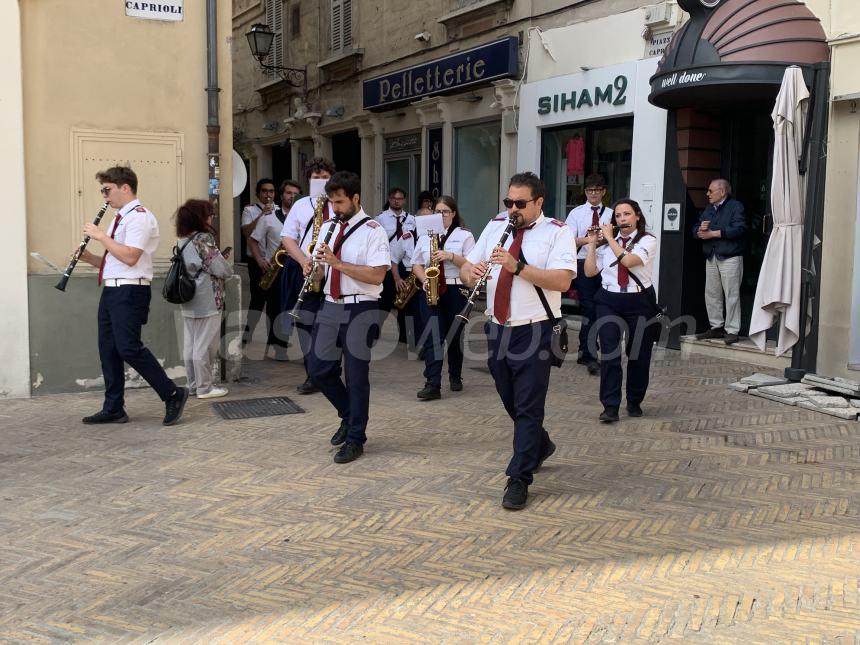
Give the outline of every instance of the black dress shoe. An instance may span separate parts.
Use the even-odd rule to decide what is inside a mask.
[[[588,365],[588,363],[592,361],[592,359],[580,355],[577,359],[576,363],[580,365]]]
[[[696,340],[702,340],[722,338],[726,336],[725,329],[721,327],[717,328],[712,328],[705,332],[696,335]]]
[[[305,395],[316,393],[320,391],[313,383],[309,377],[304,382],[296,388],[298,394]]]
[[[347,423],[344,419],[337,430],[330,439],[330,443],[335,446],[342,444],[346,441],[346,437],[348,433],[348,428]]]
[[[600,369],[598,361],[590,361],[587,365],[587,370],[590,375],[594,375],[599,374]]]
[[[450,391],[463,391],[463,384],[462,379],[458,378],[452,378],[449,380],[450,386]]]
[[[163,420],[163,425],[167,426],[175,424],[181,417],[189,395],[188,389],[184,387],[179,387],[171,398],[165,404],[165,416]]]
[[[643,412],[639,404],[632,404],[628,403],[627,408],[628,416],[633,417],[643,417]]]
[[[556,445],[549,439],[547,446],[546,446],[538,464],[536,468],[534,468],[533,472],[538,472],[541,468],[543,464],[546,459],[553,455],[556,450]]]
[[[605,407],[603,412],[599,415],[599,419],[601,422],[610,423],[619,421],[618,408],[616,407]]]
[[[104,410],[102,410],[93,415],[82,418],[82,424],[95,424],[118,423],[126,423],[129,419],[125,411],[121,410],[116,412],[111,412]]]
[[[425,387],[421,390],[417,392],[417,396],[419,399],[427,401],[432,400],[441,399],[441,388],[429,384],[425,384]]]
[[[731,345],[739,341],[739,334],[726,334],[723,340],[726,345]]]
[[[363,454],[363,444],[349,442],[343,445],[334,456],[334,462],[340,464],[348,463],[357,459]]]
[[[520,479],[511,477],[508,480],[502,502],[502,506],[506,509],[513,510],[523,509],[526,505],[528,494],[528,484],[524,481]]]

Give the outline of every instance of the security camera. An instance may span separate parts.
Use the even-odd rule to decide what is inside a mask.
[[[431,38],[431,33],[424,31],[419,33],[415,34],[414,39],[420,42],[429,42]]]

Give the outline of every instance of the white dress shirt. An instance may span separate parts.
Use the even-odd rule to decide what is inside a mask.
[[[349,236],[342,245],[339,255],[342,261],[361,266],[379,267],[383,266],[390,270],[391,260],[387,236],[383,227],[371,218]],[[370,299],[378,299],[382,291],[382,286],[358,281],[341,272],[340,289],[342,296],[366,296]],[[324,239],[329,226],[334,228],[329,245],[333,251],[338,234],[339,222],[332,221],[324,224],[320,232],[320,239]],[[350,218],[344,231],[345,236],[368,215],[362,209]],[[324,291],[328,300],[331,300],[331,266],[325,265],[326,277]]]
[[[102,275],[103,279],[146,279],[151,280],[153,276],[153,266],[152,257],[157,249],[159,241],[159,228],[155,216],[147,209],[141,205],[139,200],[135,199],[124,206],[116,213],[122,216],[119,222],[115,227],[115,219],[108,229],[108,234],[120,244],[142,250],[141,254],[136,264],[129,266],[108,252],[106,257]]]
[[[465,257],[476,245],[473,234],[467,229],[460,227],[456,227],[448,233],[443,250]],[[426,267],[430,265],[430,237],[426,235],[418,239],[412,264],[419,264]],[[443,262],[446,284],[460,284],[459,269],[450,259]]]
[[[415,234],[409,231],[405,231],[400,239],[394,239],[389,242],[390,251],[392,264],[396,264],[403,263],[407,268],[411,268],[415,247]]]
[[[415,217],[405,211],[401,211],[400,215],[396,215],[391,209],[389,209],[379,214],[375,219],[384,229],[390,242],[394,241],[394,236],[396,232],[396,226],[398,218],[401,222],[403,232],[408,231],[414,233],[416,229]]]
[[[653,262],[656,257],[658,246],[657,238],[646,232],[633,247],[626,252],[631,255],[637,255],[644,263],[628,269],[628,272],[634,274],[641,282],[644,289],[652,285]],[[619,292],[617,258],[612,249],[607,244],[597,248],[595,257],[597,267],[601,272],[601,279],[603,288],[614,292]],[[627,287],[628,291],[636,293],[639,289],[634,279],[630,276]],[[621,234],[615,238],[619,245],[624,246],[621,241]],[[628,241],[627,247],[635,236],[635,232]]]
[[[281,231],[284,226],[276,214],[277,210],[265,215],[259,218],[250,237],[258,243],[261,253],[266,260],[270,261],[278,249],[281,248]]]
[[[571,229],[575,237],[586,237],[588,229],[592,226],[593,212],[591,204],[587,202],[575,208],[570,211],[565,222]],[[600,205],[599,218],[599,225],[611,222],[612,213],[612,209],[606,206]],[[584,259],[587,254],[587,243],[579,248],[577,259]]]
[[[575,246],[571,229],[560,221],[545,217],[542,212],[533,225],[524,231],[521,247],[523,255],[528,263],[536,268],[554,270],[559,269],[570,270],[575,277],[577,266],[574,251]],[[509,324],[547,319],[547,315],[533,283],[514,275],[511,292]],[[468,261],[474,265],[487,260],[498,243],[507,224],[507,216],[502,216],[490,221],[481,234],[475,246],[466,256]],[[487,315],[492,315],[496,289],[502,265],[493,265],[486,287],[487,293]],[[544,293],[554,317],[561,317],[561,292],[544,289]],[[507,239],[504,248],[509,249],[514,239],[513,232]]]
[[[311,197],[303,197],[293,204],[284,222],[281,232],[281,237],[288,237],[296,241],[304,252],[311,242],[313,226],[309,223],[313,220],[316,199]],[[330,202],[326,206],[326,211],[323,219],[332,219],[332,214]]]

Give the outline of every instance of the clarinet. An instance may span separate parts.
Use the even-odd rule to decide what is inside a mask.
[[[298,320],[300,315],[300,311],[305,295],[311,288],[315,274],[319,265],[319,261],[315,252],[312,256],[312,262],[310,270],[299,292],[298,300],[289,314],[293,319]],[[330,220],[331,224],[322,243],[327,246],[328,245],[338,222],[336,214],[333,219]]]
[[[54,287],[61,291],[65,291],[66,285],[77,263],[91,239],[89,235],[85,235],[69,263],[60,280]],[[103,216],[109,207],[107,201],[98,212],[93,222],[94,226],[98,226]]]
[[[480,291],[485,285],[493,266],[488,260],[487,267],[468,297],[467,303],[459,314],[455,317],[465,323],[469,319],[477,297]],[[517,219],[517,215],[510,215],[507,225],[496,247],[497,248],[502,248],[510,235],[516,227]]]

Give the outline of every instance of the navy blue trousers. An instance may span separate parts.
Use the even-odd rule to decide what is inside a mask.
[[[455,321],[456,316],[466,304],[466,298],[460,291],[460,285],[447,285],[445,292],[439,297],[438,304],[434,306],[427,304],[426,294],[421,290],[413,297],[413,302],[417,301],[417,306],[420,312],[422,341],[425,365],[424,376],[426,381],[435,387],[440,387],[443,368],[443,359],[447,352],[449,379],[462,379],[463,351],[463,325],[458,324],[456,333],[447,344],[444,343]]]
[[[298,293],[304,281],[301,265],[290,257],[288,257],[282,270],[280,285],[273,285],[272,289],[280,288],[280,314],[278,318],[278,330],[280,337],[286,341],[290,336],[295,320],[288,314],[293,308],[298,298]]]
[[[577,275],[574,279],[573,285],[576,290],[581,317],[581,324],[579,334],[579,351],[583,360],[597,362],[597,340],[595,336],[590,346],[588,340],[595,321],[596,309],[595,296],[601,285],[601,279],[599,275],[590,278],[585,275],[584,264],[584,259],[577,259]]]
[[[549,441],[549,436],[543,426],[546,396],[549,385],[551,365],[550,360],[551,337],[553,321],[547,321],[514,327],[504,327],[488,321],[485,326],[488,342],[488,365],[503,405],[514,423],[513,454],[506,470],[507,476],[521,479],[528,483],[533,481],[533,470],[537,467]]]
[[[314,323],[312,348],[308,361],[308,373],[312,381],[336,409],[341,420],[346,421],[348,427],[347,442],[364,444],[366,440],[366,431],[369,415],[370,386],[369,379],[369,367],[374,340],[378,337],[379,318],[378,301],[341,304],[324,301]],[[341,378],[341,362],[345,373],[345,382]]]
[[[105,398],[103,410],[116,413],[124,408],[125,362],[137,371],[156,392],[163,401],[168,400],[175,392],[177,388],[151,353],[143,344],[141,338],[142,326],[147,322],[152,291],[148,285],[126,285],[124,286],[103,288],[98,309],[98,348],[105,385]]]
[[[325,295],[321,292],[311,292],[305,293],[299,312],[299,318],[295,323],[300,347],[302,351],[304,364],[306,375],[309,375],[308,363],[312,348],[312,338],[314,322],[321,307]],[[298,285],[300,290],[302,285]]]
[[[654,322],[647,324],[653,315],[653,308],[646,293],[613,293],[601,288],[596,295],[596,313],[601,355],[600,366],[600,400],[604,407],[620,407],[623,374],[620,347],[622,334],[626,333],[625,353],[628,357],[626,389],[627,404],[639,404],[644,400],[649,382],[650,365],[655,333],[659,328]]]

